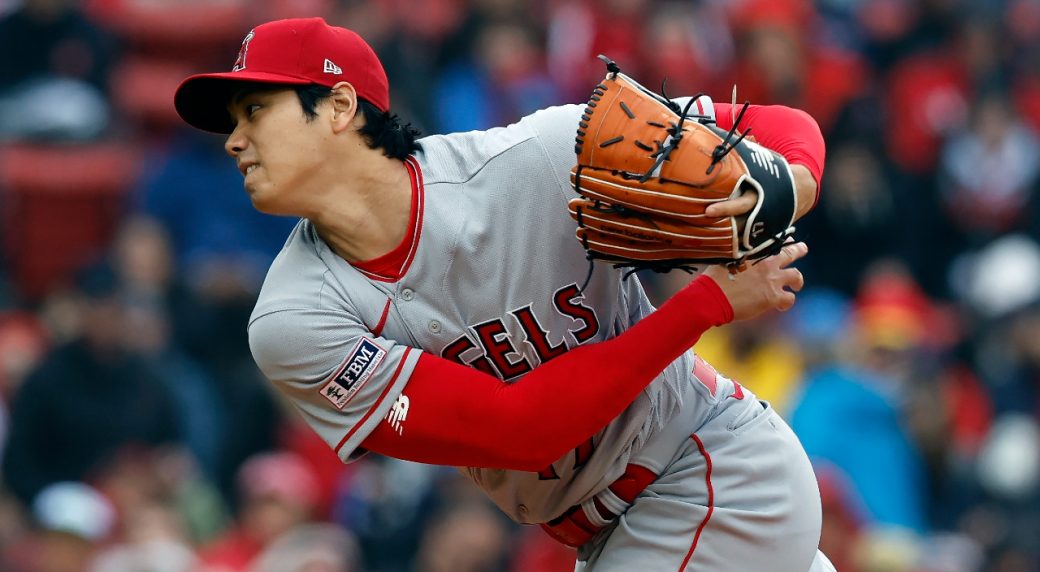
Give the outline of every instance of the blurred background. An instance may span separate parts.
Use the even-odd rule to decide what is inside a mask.
[[[822,546],[842,572],[1037,572],[1040,568],[1040,224],[1036,215],[1040,165],[1040,0],[367,0],[0,0],[0,571],[170,571],[562,572],[571,570],[574,555],[535,528],[511,525],[453,470],[371,457],[345,467],[269,389],[249,357],[244,328],[264,273],[294,222],[254,213],[220,139],[183,128],[171,107],[174,88],[188,73],[230,69],[246,30],[269,19],[317,15],[360,32],[377,49],[391,79],[393,110],[429,134],[491,127],[552,104],[584,101],[604,70],[594,55],[605,52],[642,83],[675,95],[702,92],[727,102],[736,84],[738,101],[796,106],[816,117],[829,143],[823,200],[798,230],[812,251],[802,266],[809,285],[792,312],[711,332],[697,347],[716,367],[772,402],[796,430],[817,467],[826,512]],[[689,278],[675,273],[640,277],[658,302]]]

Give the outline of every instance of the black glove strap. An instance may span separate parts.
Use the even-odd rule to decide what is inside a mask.
[[[741,240],[743,249],[752,250],[779,237],[786,236],[793,222],[797,203],[797,196],[791,171],[787,161],[780,155],[755,143],[744,140],[738,143],[735,149],[748,168],[750,180],[745,180],[742,184],[757,191],[759,196],[757,205],[749,214]]]

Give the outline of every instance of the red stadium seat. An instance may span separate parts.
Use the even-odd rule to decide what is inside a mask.
[[[198,1],[112,0],[87,0],[85,9],[92,19],[125,39],[134,53],[144,51],[160,56],[208,62],[214,55],[214,50],[233,59],[237,45],[241,42],[251,9],[247,0],[225,0],[216,2]]]
[[[149,56],[128,56],[115,68],[112,79],[114,103],[130,120],[152,132],[156,131],[163,132],[176,125],[182,125],[173,104],[174,94],[179,83],[193,72],[190,66],[182,62],[159,59]]]
[[[12,279],[21,294],[30,300],[38,300],[56,287],[67,283],[79,268],[99,258],[107,247],[124,209],[124,198],[137,176],[139,162],[137,149],[127,144],[101,144],[54,146],[16,144],[0,147],[0,202],[3,206],[2,213],[4,255],[9,264]]]

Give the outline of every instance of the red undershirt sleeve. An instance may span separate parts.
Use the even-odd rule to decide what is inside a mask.
[[[817,122],[806,112],[789,107],[777,105],[762,106],[758,105],[750,105],[741,121],[741,131],[751,128],[751,133],[759,144],[780,154],[791,164],[799,164],[807,167],[817,183],[817,192],[813,208],[819,200],[825,157],[825,143]],[[727,103],[715,103],[717,126],[727,130],[732,129],[734,114],[739,114],[741,106],[737,106]]]
[[[430,354],[423,354],[403,391],[409,401],[408,414],[400,434],[384,421],[363,443],[363,448],[388,456],[431,464],[539,471],[591,437],[623,411],[654,378],[697,341],[708,328],[732,321],[732,308],[714,279],[701,275],[654,312],[612,340],[580,346],[547,363],[538,366],[516,382],[507,384],[488,374]]]

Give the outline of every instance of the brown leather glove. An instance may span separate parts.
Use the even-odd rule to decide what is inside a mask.
[[[580,196],[570,201],[568,210],[578,224],[576,234],[591,259],[609,260],[620,266],[666,270],[700,264],[741,264],[744,260],[764,257],[777,252],[791,232],[798,200],[790,167],[782,156],[753,142],[737,131],[743,111],[729,132],[718,128],[710,117],[690,115],[675,102],[653,92],[621,73],[615,63],[602,56],[609,70],[605,80],[596,86],[579,124],[576,141],[577,163],[571,173],[571,182]],[[747,191],[757,191],[757,204],[746,216],[713,218],[703,214],[709,204],[734,198]]]

